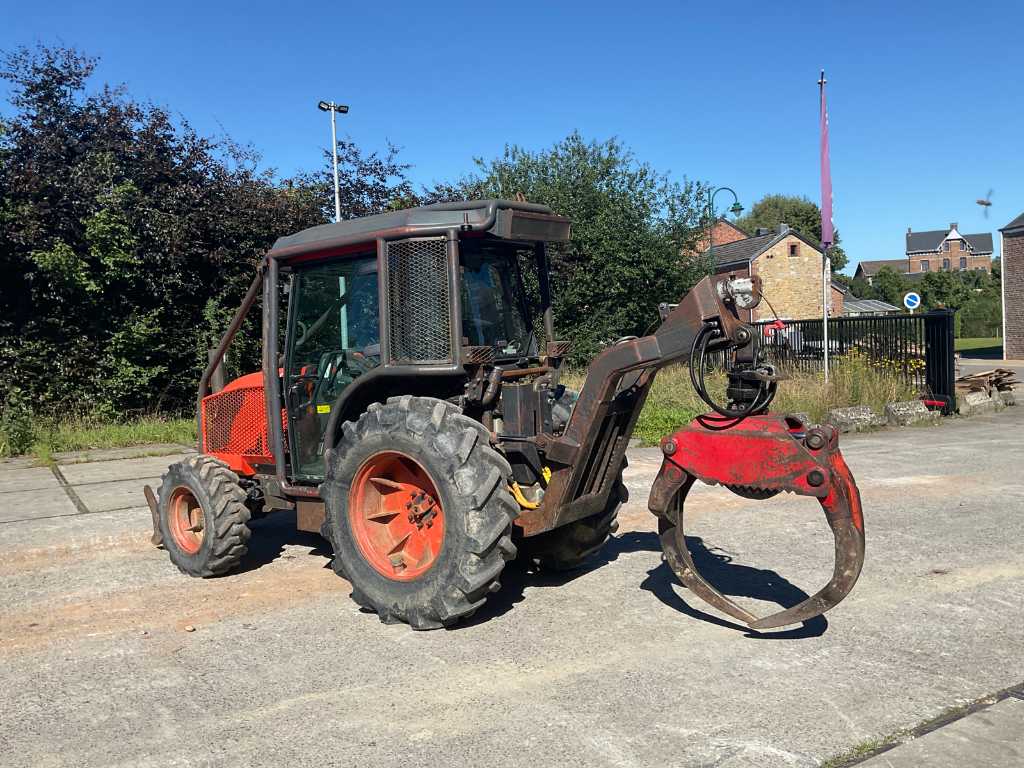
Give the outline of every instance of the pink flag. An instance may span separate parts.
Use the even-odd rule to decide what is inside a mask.
[[[821,172],[821,212],[822,218],[821,227],[823,248],[827,248],[833,244],[834,235],[833,231],[832,204],[832,190],[829,149],[829,125],[826,101],[825,85],[826,83],[824,70],[822,70],[819,83],[820,89],[820,130],[821,138],[820,150]]]

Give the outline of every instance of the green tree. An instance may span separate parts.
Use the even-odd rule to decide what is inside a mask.
[[[821,242],[821,211],[818,205],[805,197],[776,194],[769,194],[757,201],[748,213],[736,221],[737,225],[746,231],[752,233],[758,228],[775,229],[780,223],[785,223],[816,243]],[[835,229],[834,234],[835,242],[830,252],[832,271],[839,272],[847,265],[847,257],[840,245],[839,231]]]
[[[691,182],[676,183],[639,160],[617,140],[588,141],[575,132],[546,150],[534,151],[510,145],[500,157],[490,160],[476,159],[476,172],[462,179],[424,191],[423,200],[428,202],[479,197],[513,198],[521,194],[532,202],[543,203],[573,220],[572,242],[551,249],[555,316],[560,335],[574,341],[577,361],[587,359],[605,344],[623,335],[642,334],[657,317],[657,303],[678,301],[709,269],[702,261],[684,260],[679,253],[697,242],[704,199],[704,186]]]
[[[920,291],[924,308],[928,310],[944,308],[958,310],[962,308],[970,299],[972,295],[971,291],[960,274],[947,271],[925,273],[920,284]]]
[[[866,294],[861,298],[874,298],[888,303],[898,307],[903,307],[903,296],[911,289],[908,280],[900,273],[887,266],[881,268],[875,277],[871,286],[870,294]]]
[[[0,384],[0,402],[11,385],[21,386],[24,399],[40,409],[98,408],[113,414],[149,410],[191,411],[197,379],[206,362],[206,350],[221,333],[253,276],[254,265],[278,236],[328,221],[333,212],[332,180],[326,154],[321,169],[279,183],[271,169],[261,170],[258,154],[231,141],[202,138],[184,121],[173,121],[167,108],[133,101],[121,87],[87,88],[98,61],[69,47],[20,48],[0,56],[0,78],[7,80],[9,107],[0,123],[0,271],[0,357],[6,374]],[[339,142],[343,216],[385,211],[389,200],[412,191],[393,147],[378,157],[346,141]],[[259,317],[250,320],[232,353],[234,370],[258,368]]]

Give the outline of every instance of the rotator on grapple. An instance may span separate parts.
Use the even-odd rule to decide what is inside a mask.
[[[662,323],[652,335],[625,338],[595,356],[578,397],[558,382],[569,344],[556,339],[551,310],[547,246],[569,240],[569,222],[541,205],[495,200],[434,205],[317,227],[277,241],[199,381],[199,455],[171,467],[157,495],[146,489],[154,519],[154,540],[162,541],[174,563],[191,576],[215,576],[233,569],[247,550],[253,516],[294,509],[298,529],[322,533],[334,546],[334,569],[351,582],[353,598],[388,622],[401,621],[420,629],[451,625],[476,611],[499,586],[501,570],[518,553],[544,568],[575,568],[607,541],[626,493],[622,480],[626,447],[658,370],[689,355],[692,383],[712,412],[663,440],[664,462],[650,495],[667,562],[687,587],[719,609],[757,629],[804,621],[834,606],[851,590],[859,574],[864,554],[863,523],[858,492],[830,427],[808,427],[792,417],[767,414],[781,376],[757,359],[752,328],[740,318],[762,300],[760,279],[723,274],[705,277],[676,305],[663,305]],[[682,534],[686,493],[698,478],[757,500],[785,491],[819,498],[836,539],[836,567],[828,586],[801,604],[760,620],[736,605],[697,573]],[[227,349],[263,289],[263,370],[216,386]],[[720,353],[728,360],[727,403],[715,403],[703,381],[707,355]],[[281,287],[288,296],[283,356],[279,355]]]

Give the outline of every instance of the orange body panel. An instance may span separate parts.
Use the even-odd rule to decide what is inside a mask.
[[[273,458],[265,415],[263,378],[261,372],[253,372],[230,382],[219,392],[206,396],[202,402],[202,444],[203,452],[223,461],[235,472],[244,476],[254,476],[257,464],[273,464]],[[282,425],[287,429],[287,415],[282,411]]]

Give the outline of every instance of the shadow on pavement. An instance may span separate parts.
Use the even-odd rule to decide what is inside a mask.
[[[294,512],[282,511],[257,519],[250,523],[253,534],[249,543],[248,551],[237,570],[231,573],[242,573],[258,569],[275,561],[284,555],[284,548],[290,544],[310,548],[309,555],[325,557],[324,565],[329,569],[333,552],[328,542],[316,534],[298,530],[296,526],[296,517]]]
[[[808,594],[772,570],[756,568],[733,563],[731,556],[715,548],[709,549],[701,537],[687,536],[686,542],[698,571],[717,590],[730,597],[745,597],[777,604],[783,608],[789,608],[806,599]],[[648,576],[641,584],[641,588],[649,591],[665,604],[685,614],[709,623],[741,631],[753,639],[797,639],[821,636],[827,628],[828,622],[824,616],[817,616],[792,629],[770,632],[758,632],[738,623],[695,608],[678,595],[672,586],[680,583],[666,562],[662,562],[659,566],[649,571]],[[656,534],[649,534],[660,550]]]
[[[544,571],[521,559],[507,564],[501,578],[502,586],[473,617],[455,626],[454,631],[481,623],[505,614],[523,599],[526,588],[560,587],[616,560],[620,555],[636,552],[661,552],[660,540],[655,532],[628,532],[610,539],[602,550],[583,567],[569,572]],[[697,569],[717,589],[727,595],[777,603],[786,609],[807,598],[807,594],[774,571],[736,564],[728,554],[715,548],[708,548],[701,537],[687,536],[686,540]],[[253,521],[253,532],[248,552],[236,573],[252,571],[269,564],[282,557],[286,546],[295,545],[309,548],[309,555],[324,557],[324,568],[329,568],[333,553],[328,543],[319,535],[296,530],[294,512],[279,512]],[[662,562],[648,574],[639,587],[651,593],[666,605],[684,614],[708,623],[737,630],[754,639],[794,639],[820,636],[828,626],[827,619],[819,616],[794,629],[765,633],[756,632],[740,624],[694,608],[673,589],[679,582],[667,564]]]
[[[455,625],[454,630],[484,622],[508,612],[524,599],[525,588],[559,587],[614,561],[622,554],[644,551],[661,553],[661,546],[657,535],[653,532],[629,532],[609,540],[601,552],[584,567],[570,572],[551,572],[534,570],[532,566],[520,560],[509,563],[502,575],[502,588],[468,621]],[[773,571],[735,564],[727,554],[707,548],[700,537],[685,537],[696,567],[713,586],[724,594],[735,597],[746,597],[776,603],[787,609],[809,597],[806,593]],[[639,588],[650,592],[665,604],[691,617],[713,624],[742,631],[751,639],[796,639],[820,636],[828,626],[827,620],[821,615],[794,629],[765,633],[757,632],[745,626],[694,608],[678,596],[672,585],[680,584],[668,565],[663,562],[650,572]]]

